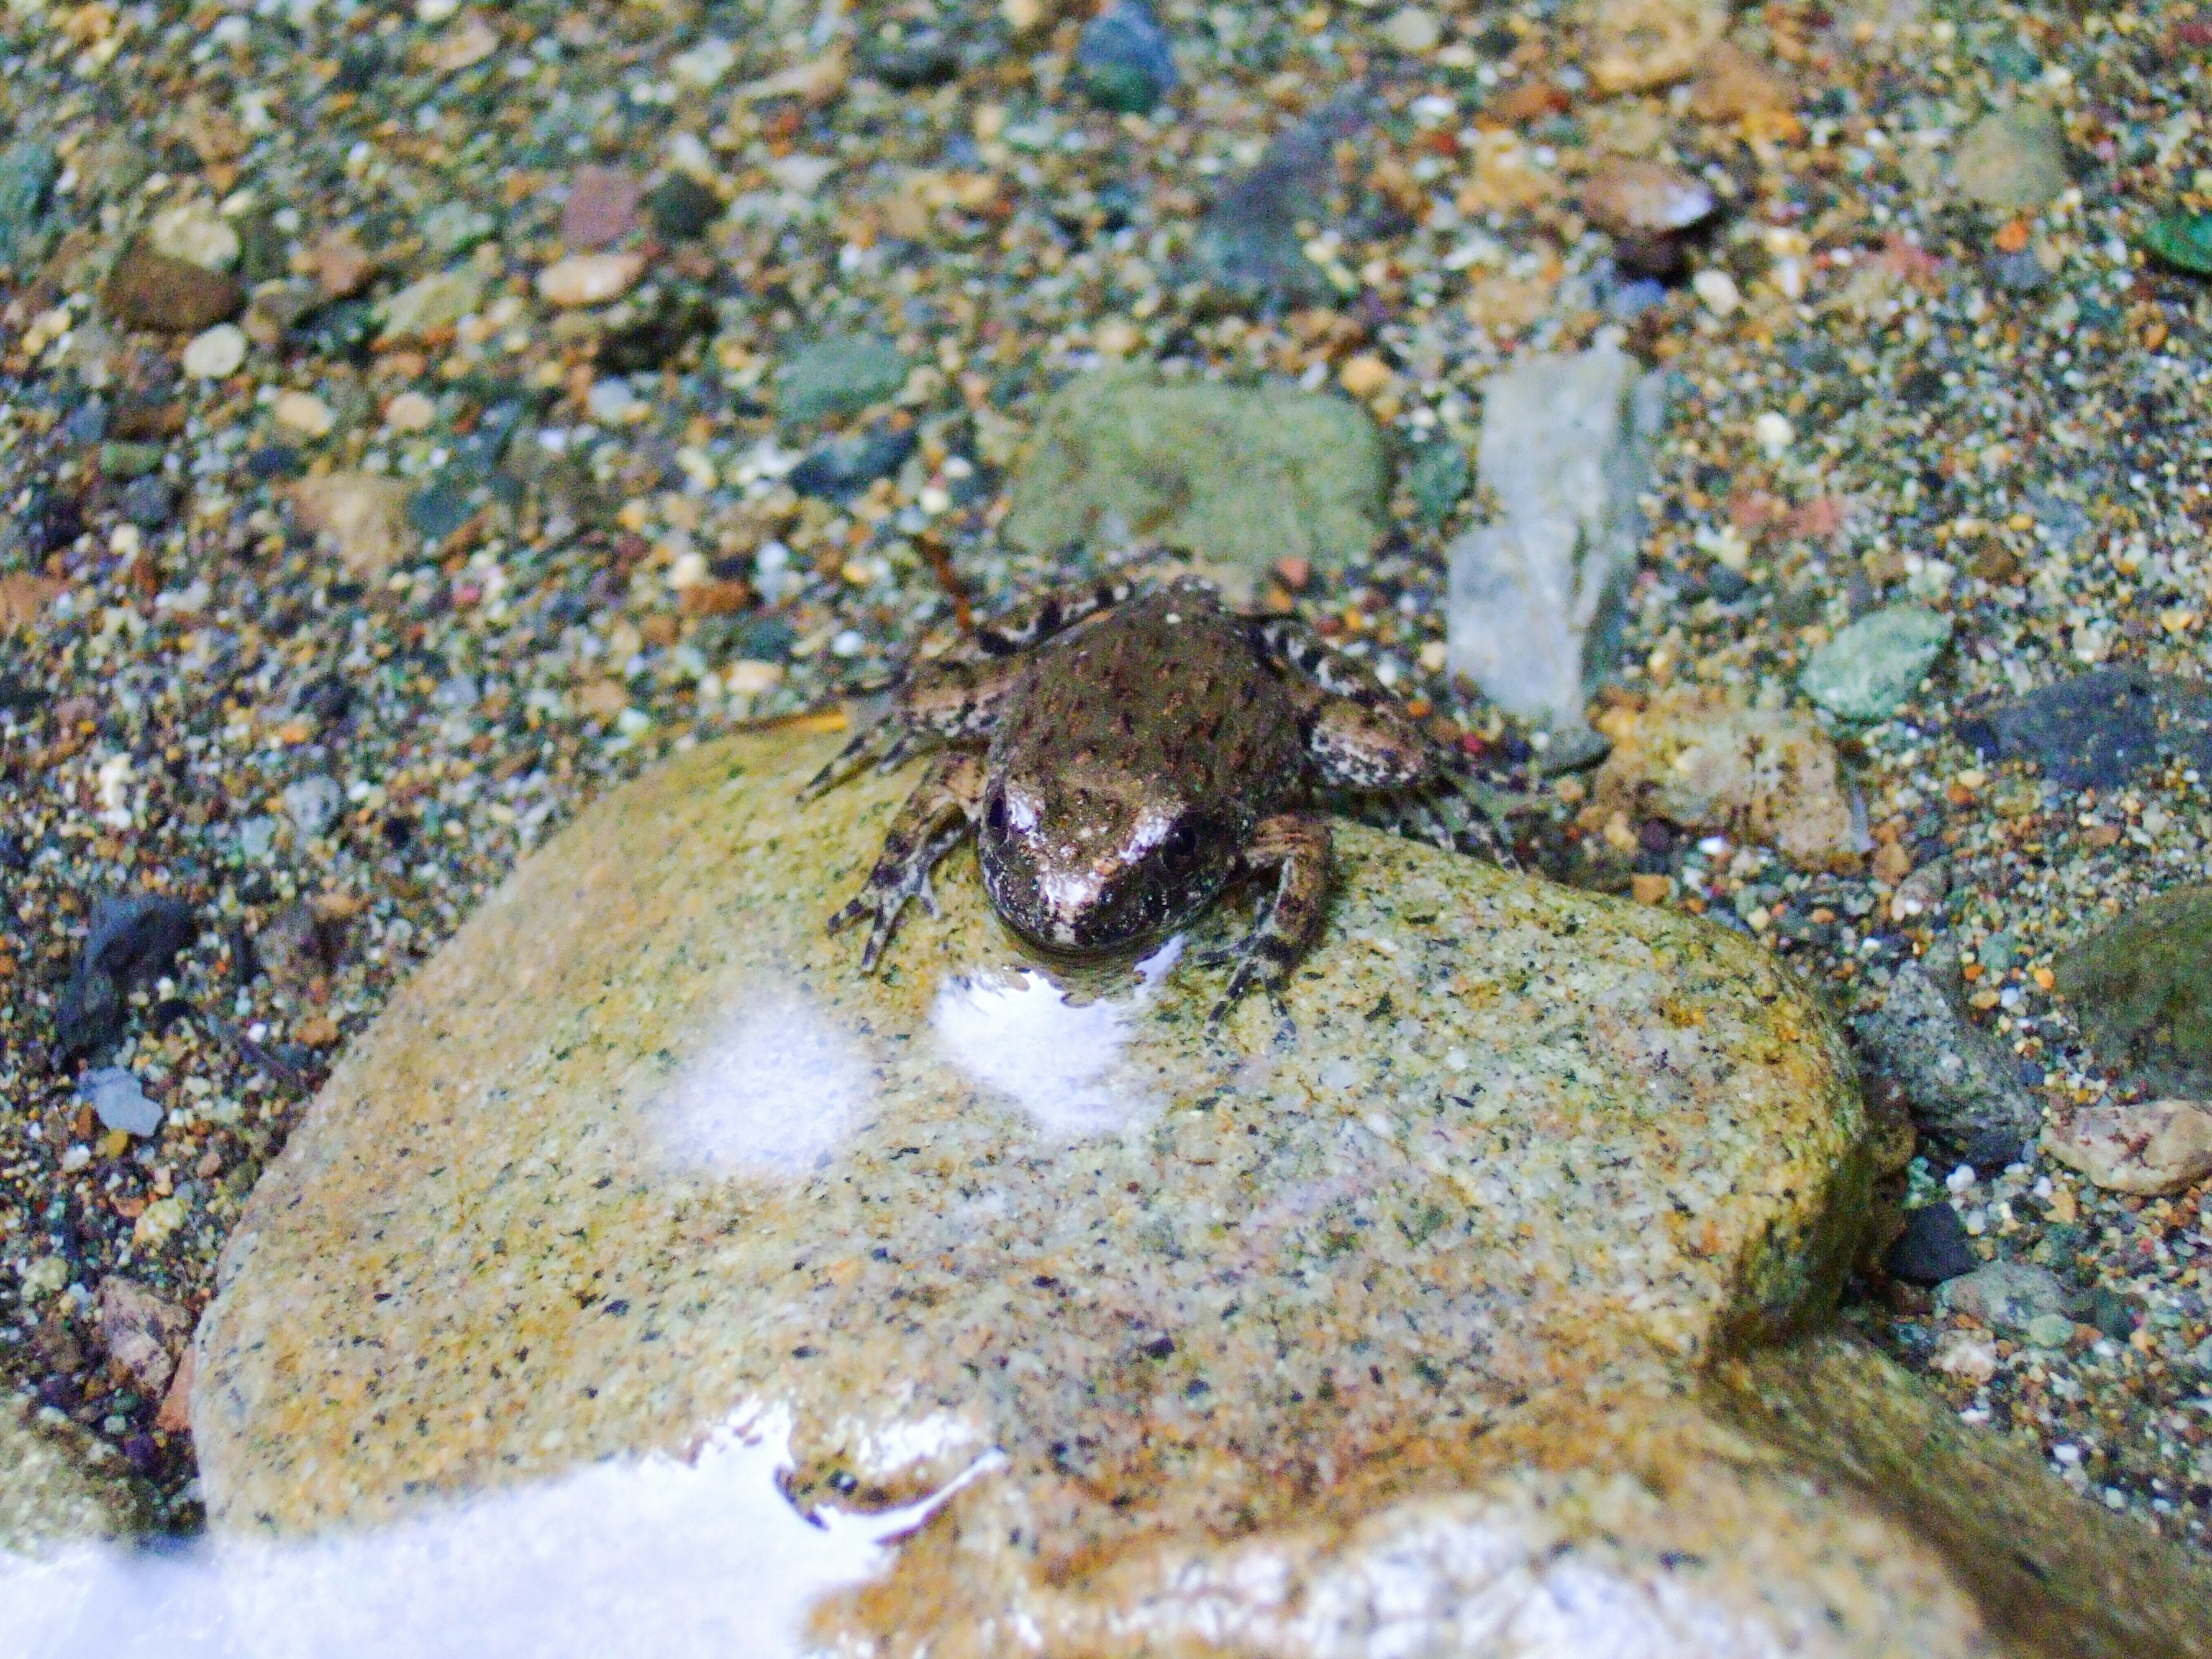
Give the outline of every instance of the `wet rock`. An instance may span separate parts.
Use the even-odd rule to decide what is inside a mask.
[[[1154,1545],[1222,1504],[1301,1506],[1316,1478],[1356,1512],[1395,1513],[1354,1480],[1375,1443],[1416,1449],[1448,1491],[1474,1489],[1495,1466],[1458,1468],[1469,1413],[1535,1426],[1591,1389],[1632,1399],[1734,1330],[1762,1328],[1826,1297],[1853,1249],[1866,1173],[1847,1059],[1822,1017],[1754,946],[1702,924],[1560,889],[1345,825],[1329,929],[1289,994],[1297,1040],[1273,1047],[1274,1015],[1253,1004],[1206,1035],[1218,971],[1097,969],[1078,1009],[988,912],[970,854],[957,853],[935,883],[943,915],[903,926],[886,977],[866,978],[820,921],[865,868],[913,773],[866,779],[803,809],[793,792],[837,740],[769,735],[704,747],[601,802],[493,896],[353,1049],[252,1200],[200,1346],[194,1430],[217,1518],[264,1512],[279,1528],[392,1513],[422,1494],[686,1438],[744,1401],[788,1402],[797,1436],[788,1489],[804,1510],[847,1491],[927,1492],[995,1444],[1009,1460],[965,1513],[1000,1544],[972,1569],[921,1548],[906,1570],[993,1597],[1049,1595],[1032,1565],[1085,1538],[1147,1572]],[[1241,1446],[1334,1446],[1334,1473],[1276,1475]],[[450,1266],[525,1250],[511,1280]],[[1179,1424],[1170,1472],[1152,1413]],[[386,1302],[357,1294],[371,1255]]]
[[[720,196],[707,185],[686,173],[672,173],[646,199],[647,216],[657,234],[672,243],[688,240],[703,234],[720,216],[724,208]]]
[[[1786,116],[1796,103],[1796,91],[1773,64],[1756,58],[1725,40],[1716,42],[1700,57],[1690,101],[1691,112],[1700,120],[1729,122],[1764,121],[1775,131],[1774,118]]]
[[[2197,276],[2212,276],[2212,214],[2185,214],[2164,216],[2154,221],[2142,232],[2142,244],[2147,252],[2161,264]]]
[[[122,1033],[127,990],[167,972],[176,957],[197,939],[200,925],[193,908],[179,901],[149,895],[100,899],[94,905],[83,948],[54,1009],[58,1045],[63,1054],[99,1054],[112,1045]]]
[[[1933,1286],[1972,1273],[1982,1264],[1971,1249],[1963,1224],[1954,1207],[1946,1201],[1905,1212],[1904,1229],[1886,1252],[1883,1267],[1893,1277],[1911,1284]]]
[[[336,780],[326,775],[315,775],[288,785],[283,793],[283,805],[299,835],[307,839],[324,836],[337,820],[343,809],[343,792]]]
[[[1204,275],[1236,293],[1280,302],[1331,299],[1334,293],[1321,268],[1305,256],[1300,223],[1322,218],[1334,174],[1335,145],[1364,127],[1368,118],[1366,94],[1356,89],[1339,94],[1313,114],[1291,125],[1275,139],[1251,169],[1231,182],[1202,220],[1197,236],[1196,264]]]
[[[420,278],[389,297],[381,309],[382,337],[396,343],[416,340],[454,326],[461,319],[475,311],[483,297],[487,278],[474,264],[463,264]]]
[[[2048,286],[2052,275],[2032,248],[2000,253],[1990,260],[1987,268],[1993,282],[2004,292],[2022,295],[2036,294]]]
[[[86,1455],[88,1437],[70,1425],[50,1425],[35,1420],[33,1405],[15,1396],[0,1402],[0,1554],[45,1555],[66,1544],[128,1537],[143,1525],[147,1518],[143,1503],[122,1478],[94,1470]]]
[[[1917,1123],[1960,1146],[1984,1138],[2004,1138],[2014,1150],[2039,1130],[2042,1116],[2040,1103],[2019,1082],[2010,1054],[1995,1037],[1961,1015],[1923,965],[1916,960],[1897,969],[1882,1006],[1854,1024],[1870,1089],[1890,1091]]]
[[[549,303],[564,308],[580,308],[605,304],[619,298],[635,284],[646,268],[645,257],[638,252],[603,252],[569,255],[539,271],[536,285],[539,296]]]
[[[247,343],[245,333],[236,324],[221,323],[201,333],[187,343],[179,361],[185,374],[204,380],[222,380],[235,373],[244,362]]]
[[[475,516],[476,510],[466,491],[450,481],[437,481],[408,497],[404,511],[407,526],[416,536],[433,540],[441,539],[459,531]]]
[[[197,333],[237,313],[245,302],[245,289],[228,275],[161,253],[143,242],[133,242],[119,255],[101,289],[101,303],[111,317],[129,326],[169,332]]]
[[[1115,0],[1083,27],[1075,52],[1075,70],[1086,95],[1096,106],[1118,113],[1148,114],[1178,83],[1169,42],[1144,0]]]
[[[779,371],[778,408],[784,419],[796,424],[811,424],[831,417],[856,414],[895,395],[905,384],[908,366],[904,357],[891,343],[876,337],[856,336],[818,341],[798,348]]]
[[[1717,204],[1711,191],[1702,180],[1681,170],[1650,161],[1614,158],[1601,164],[1584,186],[1582,201],[1585,215],[1600,228],[1617,236],[1647,238],[1670,235],[1696,226],[1711,215]]]
[[[1850,807],[1841,788],[1833,744],[1812,720],[1800,714],[1747,708],[1715,691],[1698,690],[1665,693],[1641,708],[1623,705],[1600,717],[1597,730],[1613,744],[1595,779],[1592,799],[1601,816],[1621,811],[1633,823],[1656,817],[1680,826],[1723,830],[1749,842],[1772,846],[1796,862],[1809,867],[1832,867],[1856,861]]]
[[[1597,90],[1608,95],[1662,86],[1687,77],[1723,34],[1728,21],[1727,9],[1716,0],[1591,0],[1582,8],[1584,70]]]
[[[2046,1269],[2018,1261],[2000,1261],[1984,1265],[1972,1273],[1948,1281],[1937,1291],[1938,1307],[1966,1315],[2002,1334],[2023,1333],[2035,1319],[2065,1315],[2069,1304],[2068,1293],[2056,1277]]]
[[[642,183],[627,169],[587,165],[574,174],[560,221],[560,240],[572,250],[586,251],[608,247],[622,240],[635,228],[644,192]]]
[[[96,458],[101,476],[123,483],[143,478],[161,468],[166,453],[161,444],[149,442],[112,441],[102,445]]]
[[[496,234],[497,222],[491,215],[463,201],[450,201],[439,204],[424,216],[422,225],[422,240],[431,252],[443,259],[467,252]]]
[[[808,454],[791,473],[787,482],[801,494],[820,496],[844,505],[856,498],[878,479],[893,475],[917,446],[912,430],[880,429],[835,438]]]
[[[1587,734],[1583,703],[1612,655],[1621,594],[1643,534],[1638,498],[1648,472],[1648,452],[1663,419],[1664,380],[1658,372],[1640,375],[1616,344],[1602,343],[1571,356],[1532,356],[1493,374],[1486,383],[1476,474],[1500,507],[1497,519],[1462,536],[1449,549],[1447,640],[1452,672],[1468,675],[1507,713],[1549,724],[1567,738]]]
[[[21,266],[35,264],[48,250],[53,234],[52,188],[61,168],[53,148],[37,139],[21,138],[0,151],[0,264]]]
[[[131,480],[121,492],[118,504],[126,520],[143,530],[153,531],[167,526],[175,516],[178,498],[176,488],[161,477],[149,474]]]
[[[1959,140],[1954,164],[1960,189],[1971,201],[1999,212],[2033,212],[2059,195],[2069,182],[2065,157],[2063,127],[2056,113],[2044,106],[2024,103],[1984,116],[1966,131]]]
[[[2212,1092],[2212,887],[2198,885],[2172,890],[2138,906],[2109,926],[2061,953],[2055,963],[2057,990],[2069,1001],[2106,1063],[2127,1063],[2156,1087],[2195,1098]]]
[[[411,544],[405,518],[406,487],[403,482],[382,475],[357,472],[334,472],[301,480],[291,489],[291,498],[301,524],[312,533],[327,537],[349,574],[371,580],[386,574]]]
[[[601,338],[596,361],[601,368],[614,374],[656,371],[679,356],[691,341],[712,336],[719,320],[714,303],[704,296],[663,290],[647,301],[641,295],[628,316],[610,316],[607,331]]]
[[[2212,1110],[2196,1102],[2167,1099],[2131,1103],[2087,1106],[2045,1129],[2042,1145],[2052,1157],[2106,1189],[2142,1194],[2170,1194],[2212,1176]]]
[[[1443,39],[1443,24],[1434,13],[1410,5],[1395,12],[1382,24],[1381,34],[1395,50],[1411,56],[1421,56],[1433,51]]]
[[[1441,526],[1464,496],[1472,481],[1472,470],[1466,452],[1459,442],[1446,438],[1430,441],[1416,449],[1407,466],[1407,485],[1419,513],[1433,527]]]
[[[1004,533],[1016,546],[1042,553],[1079,544],[1098,549],[1150,538],[1185,551],[1237,601],[1249,598],[1270,565],[1289,557],[1328,570],[1375,546],[1385,529],[1389,473],[1382,435],[1368,415],[1347,400],[1277,385],[1255,387],[1169,383],[1139,368],[1114,368],[1079,376],[1056,394],[1038,417],[1031,450],[1016,477]]]
[[[186,202],[157,212],[147,228],[147,242],[155,252],[216,272],[228,271],[239,262],[243,243],[236,228],[204,202]]]
[[[895,45],[878,45],[865,61],[867,73],[885,86],[898,92],[933,88],[957,79],[963,65],[957,45],[937,30],[926,29],[908,32]]]
[[[177,1357],[192,1328],[192,1316],[143,1285],[121,1274],[111,1273],[102,1279],[96,1296],[100,1337],[111,1361],[124,1370],[146,1395],[158,1397],[164,1393],[176,1369]]]
[[[1982,710],[1958,722],[1958,736],[1990,761],[2025,759],[2039,763],[2047,780],[2068,791],[2117,789],[2147,764],[2177,761],[2212,771],[2212,695],[2199,683],[2154,674],[2136,667],[2102,668],[2039,689],[2014,702]]]
[[[1949,619],[1921,605],[1908,604],[1883,607],[1852,623],[1813,653],[1800,676],[1800,688],[1817,704],[1844,719],[1869,721],[1887,719],[1903,707],[1949,641],[1953,629]]]
[[[336,415],[328,404],[312,393],[289,388],[277,395],[271,406],[271,416],[277,425],[305,438],[314,439],[327,436],[335,426]]]
[[[1808,1480],[1869,1501],[1938,1544],[1947,1571],[1972,1587],[1989,1625],[1975,1639],[1999,1651],[2045,1651],[2051,1632],[2065,1632],[2059,1645],[2073,1654],[2191,1659],[2203,1650],[2202,1609],[2212,1594],[2212,1573],[2129,1516],[2111,1514],[2068,1492],[2031,1445],[1963,1423],[1954,1407],[1863,1343],[1832,1334],[1715,1368],[1712,1391],[1725,1419],[1794,1464]],[[1889,1631],[1856,1652],[1881,1653],[1897,1633],[1899,1653],[1925,1653],[1914,1638]],[[1692,1639],[1683,1653],[1712,1651],[1711,1641]]]
[[[103,1067],[88,1071],[78,1079],[77,1097],[92,1107],[103,1128],[139,1137],[149,1136],[157,1133],[164,1119],[164,1109],[147,1097],[137,1076],[125,1067]]]

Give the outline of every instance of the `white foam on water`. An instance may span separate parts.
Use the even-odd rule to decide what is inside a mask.
[[[871,1064],[854,1042],[805,1000],[786,991],[745,1000],[684,1067],[652,1107],[652,1125],[663,1154],[676,1166],[718,1173],[798,1173],[835,1148],[871,1090]]]

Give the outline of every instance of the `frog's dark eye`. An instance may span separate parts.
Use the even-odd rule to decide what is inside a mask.
[[[1187,862],[1196,854],[1200,843],[1197,827],[1187,819],[1177,822],[1170,828],[1159,843],[1161,856],[1167,863],[1178,865]]]
[[[1004,834],[1007,817],[1006,795],[1003,788],[994,788],[987,798],[985,817],[986,828],[994,835]]]

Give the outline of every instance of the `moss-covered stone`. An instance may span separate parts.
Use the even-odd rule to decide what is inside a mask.
[[[1346,399],[1278,385],[1255,386],[1170,384],[1144,370],[1124,368],[1082,375],[1056,394],[1040,416],[1030,453],[1016,480],[1004,534],[1018,546],[1040,552],[1151,539],[1186,552],[1233,598],[1249,596],[1271,563],[1292,557],[1328,570],[1376,544],[1385,528],[1389,472],[1382,435],[1367,414]]]
[[[2058,991],[2072,1003],[2107,1063],[2128,1063],[2154,1086],[2172,1093],[2200,1097],[2212,1087],[2212,886],[2191,886],[2154,898],[2061,955],[2056,964]]]

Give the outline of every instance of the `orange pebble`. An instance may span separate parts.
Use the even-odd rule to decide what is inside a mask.
[[[1999,251],[2008,253],[2019,252],[2027,246],[2030,234],[2027,222],[2021,219],[2014,219],[2002,228],[1996,235],[1995,244]]]

